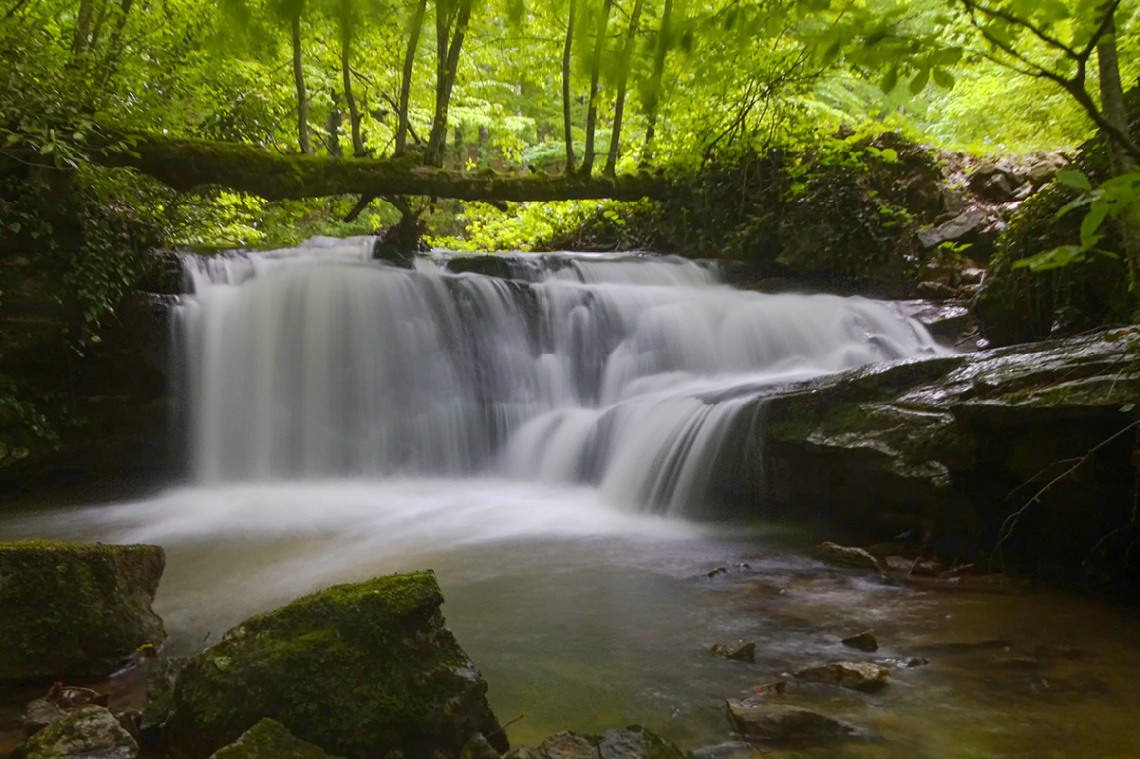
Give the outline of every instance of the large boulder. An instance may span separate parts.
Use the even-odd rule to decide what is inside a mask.
[[[1133,454],[1140,387],[1140,327],[969,354],[935,356],[872,366],[789,387],[755,401],[755,414],[740,413],[714,474],[718,490],[709,495],[727,505],[759,509],[769,518],[828,520],[835,537],[868,543],[905,532],[943,555],[975,558],[988,567],[988,555],[1000,543],[1005,566],[1068,581],[1076,579],[1138,581],[1137,565],[1127,559],[1138,529],[1131,525],[1136,476]]]
[[[69,544],[41,541],[0,543],[0,659],[0,682],[48,680],[66,677],[102,677],[120,667],[141,645],[162,643],[166,636],[161,619],[150,608],[165,564],[163,548],[143,545],[125,546]]]
[[[122,727],[118,719],[104,707],[89,705],[61,717],[23,743],[13,754],[14,759],[133,759],[139,754],[139,748],[133,737]]]
[[[427,759],[437,754],[454,758],[473,735],[481,732],[499,752],[508,748],[504,735],[486,700],[486,683],[447,627],[439,608],[444,600],[432,571],[381,577],[357,584],[338,586],[301,598],[278,610],[253,617],[227,632],[220,642],[186,661],[175,681],[168,712],[160,730],[163,744],[176,756],[204,757],[236,739],[265,716],[277,720],[296,736],[336,755],[359,759],[373,759],[397,750],[409,759]]]
[[[601,735],[588,735],[571,732],[562,732],[549,737],[536,748],[522,746],[511,750],[505,759],[685,759],[686,754],[675,745],[639,725],[632,725],[626,728],[608,730]]]

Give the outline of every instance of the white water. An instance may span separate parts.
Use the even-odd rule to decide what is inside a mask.
[[[718,284],[708,269],[680,259],[575,254],[521,259],[518,281],[446,273],[428,262],[411,272],[368,261],[368,238],[343,241],[320,239],[300,248],[187,263],[194,290],[178,307],[178,326],[188,372],[190,437],[195,475],[203,483],[342,477],[503,475],[524,480],[598,485],[609,503],[679,513],[701,500],[737,412],[764,386],[940,350],[923,328],[884,304],[852,297],[747,294]]]

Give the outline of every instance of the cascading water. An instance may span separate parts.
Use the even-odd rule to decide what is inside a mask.
[[[514,280],[448,272],[426,260],[413,272],[369,261],[370,240],[322,240],[272,253],[185,259],[193,290],[177,308],[178,333],[185,353],[192,462],[201,482],[353,476],[506,474],[514,478],[599,485],[608,502],[673,512],[701,499],[734,416],[766,387],[877,362],[940,350],[922,327],[880,303],[851,297],[749,294],[718,284],[712,271],[687,260],[656,257],[576,254],[514,258]]]

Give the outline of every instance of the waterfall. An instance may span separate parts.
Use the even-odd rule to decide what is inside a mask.
[[[718,283],[713,271],[689,260],[645,255],[570,254],[518,255],[511,260],[514,279],[448,273],[438,261],[421,260],[412,272],[370,260],[371,238],[317,239],[294,249],[183,260],[191,290],[176,307],[177,338],[183,359],[192,467],[197,478],[205,483],[290,478],[505,475],[516,478],[597,485],[612,503],[666,511],[682,511],[702,498],[735,419],[764,388],[876,362],[941,351],[920,325],[875,301],[822,295],[768,295],[738,291]]]

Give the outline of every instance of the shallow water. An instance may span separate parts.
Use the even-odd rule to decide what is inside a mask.
[[[917,587],[824,567],[802,555],[803,536],[757,525],[709,525],[624,511],[607,504],[597,490],[487,479],[407,480],[258,484],[178,489],[145,500],[95,507],[29,508],[0,516],[0,540],[21,537],[156,543],[167,549],[168,565],[155,606],[172,634],[165,652],[179,655],[207,645],[240,619],[322,586],[400,570],[434,568],[444,591],[447,622],[486,675],[497,713],[516,743],[534,742],[561,729],[595,731],[640,721],[690,749],[731,739],[722,699],[746,696],[790,670],[830,660],[922,655],[931,665],[896,671],[890,686],[874,696],[817,685],[792,685],[784,700],[828,712],[865,728],[871,738],[796,756],[956,759],[970,757],[1140,757],[1140,615],[1131,610],[1048,591]],[[758,660],[753,664],[716,659],[706,652],[714,642],[739,638],[755,640]],[[873,626],[883,647],[873,656],[844,648],[838,638]],[[730,571],[710,578],[706,574],[721,565]]]

